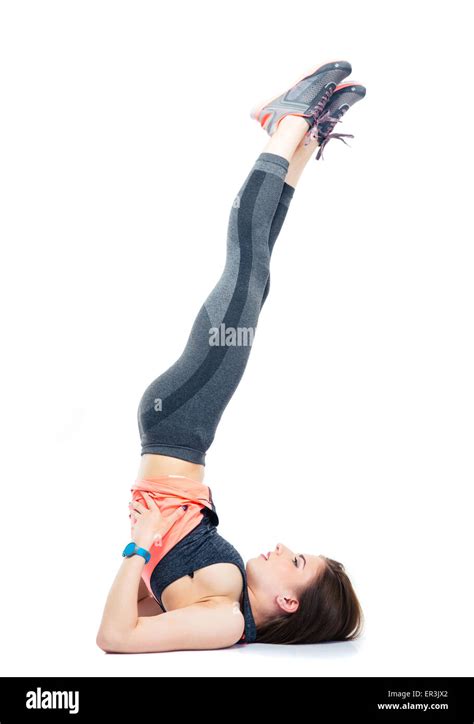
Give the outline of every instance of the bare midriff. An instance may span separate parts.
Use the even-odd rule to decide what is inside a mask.
[[[180,475],[202,482],[204,482],[205,466],[185,461],[177,458],[155,454],[142,454],[137,477],[138,479],[158,477],[158,476],[171,474]]]

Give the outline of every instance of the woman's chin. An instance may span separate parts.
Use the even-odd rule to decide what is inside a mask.
[[[255,568],[257,566],[266,562],[263,556],[260,555],[249,559],[248,560],[246,564],[246,570],[247,574],[251,573]]]

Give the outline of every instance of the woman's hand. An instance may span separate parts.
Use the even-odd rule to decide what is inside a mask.
[[[171,515],[164,517],[161,512],[154,498],[144,491],[141,492],[146,502],[148,507],[137,501],[130,503],[131,517],[135,514],[135,518],[132,522],[132,536],[135,543],[139,546],[149,549],[152,543],[157,546],[161,546],[163,538],[175,522],[183,515],[188,506],[181,506]]]

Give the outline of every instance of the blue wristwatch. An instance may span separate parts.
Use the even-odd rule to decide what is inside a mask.
[[[141,555],[144,559],[147,564],[150,559],[151,555],[149,551],[136,545],[132,540],[125,548],[122,553],[122,556],[126,557],[130,557],[136,554]]]

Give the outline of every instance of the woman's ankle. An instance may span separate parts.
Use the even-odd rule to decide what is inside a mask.
[[[296,115],[288,114],[279,123],[276,130],[270,138],[263,150],[265,152],[275,153],[284,157],[290,162],[296,150],[307,133],[309,129],[309,124],[304,118]]]

